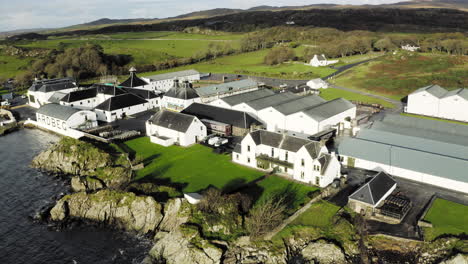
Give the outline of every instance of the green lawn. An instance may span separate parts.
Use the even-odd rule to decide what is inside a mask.
[[[388,54],[370,62],[359,65],[339,75],[335,81],[338,85],[377,94],[381,94],[398,98],[402,98],[417,89],[432,84],[438,84],[449,89],[468,87],[468,79],[465,74],[468,70],[468,56],[449,56],[445,54],[424,54],[418,53],[398,52],[396,55]]]
[[[432,240],[443,234],[451,234],[458,235],[463,233],[468,234],[468,206],[445,200],[437,198],[434,202],[426,215],[424,219],[432,224],[434,228],[429,228],[425,229],[425,236],[427,240]]]
[[[5,79],[14,77],[19,73],[23,72],[25,69],[29,64],[31,60],[30,58],[21,58],[13,56],[3,55],[0,54],[0,77]]]
[[[274,196],[278,196],[283,197],[288,200],[288,206],[291,213],[295,211],[310,200],[310,195],[314,192],[319,191],[318,187],[297,183],[283,178],[278,176],[269,176],[263,180],[259,181],[256,185],[261,188],[262,192],[256,203],[260,204],[267,199],[269,199]]]
[[[356,248],[356,232],[353,225],[345,219],[337,216],[337,213],[341,208],[324,200],[315,203],[306,211],[272,238],[273,243],[278,244],[283,244],[283,239],[287,239],[292,236],[307,240],[311,240],[318,239],[323,237],[337,241],[346,249],[349,248]]]
[[[211,148],[199,145],[194,145],[190,147],[186,148],[175,146],[165,147],[151,143],[148,137],[141,137],[124,143],[144,159],[147,164],[144,169],[137,172],[136,180],[155,180],[170,181],[172,184],[177,185],[185,192],[197,192],[206,188],[211,185],[220,189],[230,190],[241,185],[261,177],[264,173],[241,166],[231,162],[231,155],[221,155],[213,153]]]
[[[348,91],[338,89],[334,88],[329,88],[327,89],[321,89],[320,92],[320,97],[321,97],[327,100],[332,100],[338,98],[344,98],[351,101],[357,101],[374,104],[372,103],[380,104],[387,108],[392,108],[396,107],[392,104],[384,100],[371,97]]]
[[[443,119],[432,117],[417,115],[415,114],[401,113],[401,115],[406,116],[419,118],[433,120],[445,122],[458,124],[467,125],[468,125],[468,123],[459,121],[449,120]]]
[[[332,74],[335,70],[325,67],[314,67],[305,65],[301,62],[284,63],[279,65],[270,66],[263,63],[264,58],[269,51],[268,49],[258,51],[245,53],[222,57],[209,61],[175,68],[168,70],[143,74],[143,76],[189,69],[195,69],[201,72],[222,73],[234,73],[251,75],[255,76],[274,77],[288,79],[310,79],[322,77]]]

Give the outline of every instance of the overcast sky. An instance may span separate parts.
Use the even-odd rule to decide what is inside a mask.
[[[0,31],[33,28],[51,28],[68,26],[93,21],[102,18],[163,18],[175,16],[190,12],[218,8],[248,8],[261,5],[279,6],[290,5],[302,5],[322,3],[347,4],[373,4],[394,3],[404,1],[402,0],[285,0],[208,0],[0,0]]]

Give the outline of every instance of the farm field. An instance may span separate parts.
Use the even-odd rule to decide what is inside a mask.
[[[205,189],[211,185],[217,188],[225,190],[230,190],[261,177],[264,173],[232,163],[230,155],[221,155],[213,153],[211,148],[200,145],[196,145],[186,148],[175,146],[165,147],[151,143],[148,137],[143,137],[125,142],[125,144],[143,158],[146,165],[144,169],[138,171],[136,181],[157,181],[167,183],[166,185],[174,185],[184,192],[197,192]]]
[[[320,92],[320,97],[324,98],[326,100],[332,100],[338,98],[344,98],[351,101],[358,101],[366,103],[375,104],[379,104],[387,108],[393,108],[396,106],[384,100],[352,92],[338,89],[334,88],[329,88],[327,89],[321,89]]]
[[[131,55],[133,58],[132,64],[151,64],[155,62],[162,61],[167,59],[176,58],[190,57],[198,52],[208,50],[209,44],[215,42],[211,40],[194,40],[190,39],[184,40],[109,40],[105,39],[101,40],[94,39],[90,40],[80,39],[56,39],[52,40],[35,41],[31,43],[19,45],[18,46],[30,48],[41,48],[52,49],[57,48],[61,45],[65,45],[65,47],[78,47],[88,43],[97,44],[103,47],[104,53],[116,55],[120,54]],[[239,46],[238,45],[237,41],[229,41],[233,47]]]
[[[24,68],[28,66],[31,60],[30,58],[21,58],[13,56],[3,55],[0,54],[0,78],[6,79],[15,77],[18,73],[24,72]]]
[[[425,228],[425,238],[428,240],[432,240],[443,234],[451,234],[456,235],[463,234],[468,234],[468,206],[445,200],[437,198],[432,205],[424,219],[432,224],[434,228]]]
[[[457,124],[468,125],[468,123],[458,121],[442,119],[433,117],[424,116],[413,114],[405,113],[401,113],[401,115],[406,116],[420,118],[424,119],[435,120],[443,122],[453,123]]]
[[[468,70],[468,57],[464,56],[448,56],[445,54],[436,54],[399,52],[396,55],[388,54],[370,62],[355,67],[341,74],[336,78],[335,83],[338,85],[377,94],[381,94],[393,98],[402,98],[417,89],[432,84],[438,84],[448,89],[464,88],[468,86],[468,78],[466,74]]]
[[[263,63],[264,58],[269,51],[268,49],[258,51],[245,53],[222,57],[209,61],[175,68],[168,70],[141,74],[144,75],[152,75],[161,73],[177,71],[189,69],[195,69],[201,72],[220,73],[235,73],[256,76],[273,77],[287,79],[310,79],[323,77],[331,74],[336,71],[327,67],[321,67],[317,68],[305,65],[301,62],[284,63],[279,65],[270,66]],[[297,54],[302,51],[298,48]]]
[[[221,32],[220,34],[213,35],[199,34],[185,33],[181,32],[161,31],[150,31],[148,32],[131,32],[111,34],[85,35],[84,37],[78,36],[75,38],[82,39],[182,39],[205,40],[238,40],[245,36],[242,34],[234,34]],[[71,39],[67,36],[65,37],[57,37],[54,39]]]

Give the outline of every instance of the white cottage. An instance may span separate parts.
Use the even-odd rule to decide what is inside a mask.
[[[320,55],[315,54],[313,58],[311,60],[309,64],[314,67],[326,66],[337,63],[339,61],[337,60],[327,60],[324,54]]]
[[[82,136],[75,130],[80,129],[88,129],[97,126],[97,118],[96,113],[88,110],[79,110],[74,108],[53,103],[41,106],[36,113],[36,119],[37,125],[41,127],[55,132],[63,135],[72,137],[76,138]]]
[[[191,83],[200,80],[201,76],[199,72],[195,70],[191,69],[192,70],[188,70],[168,73],[155,75],[146,77],[142,77],[142,80],[149,84],[144,89],[157,90],[161,91],[166,92],[173,87],[174,80],[179,80],[180,82],[187,81]]]
[[[149,119],[146,123],[146,128],[147,134],[150,138],[151,142],[167,147],[175,143],[185,147],[201,141],[207,136],[207,128],[197,117],[185,114],[165,110],[161,110]]]
[[[52,102],[49,100],[56,101],[57,94],[53,97],[56,92],[60,92],[61,94],[65,94],[78,89],[73,79],[69,78],[60,78],[58,79],[54,79],[36,80],[28,90],[28,102],[31,107],[38,108]]]
[[[246,135],[240,144],[235,147],[232,158],[234,162],[250,167],[267,170],[273,169],[291,176],[293,179],[322,187],[325,187],[341,176],[340,172],[341,166],[334,154],[329,154],[326,147],[317,142],[263,130],[257,130]]]

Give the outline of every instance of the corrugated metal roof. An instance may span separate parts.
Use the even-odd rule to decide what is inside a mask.
[[[418,93],[424,91],[426,91],[431,94],[438,98],[442,98],[448,91],[444,88],[443,88],[438,85],[430,85],[418,89],[411,94],[413,94]]]
[[[222,100],[226,103],[231,106],[234,106],[241,103],[250,101],[273,95],[275,94],[272,90],[268,89],[261,89],[253,91],[239,94],[222,98],[221,100]]]
[[[275,109],[281,113],[285,115],[289,115],[312,107],[317,106],[326,102],[328,102],[326,100],[316,95],[310,95],[302,97],[280,104],[271,106]]]
[[[47,100],[51,103],[60,103],[61,99],[65,97],[68,94],[61,92],[54,92],[50,98]]]
[[[248,79],[244,79],[246,80],[243,80],[231,82],[219,84],[207,86],[199,88],[196,89],[197,93],[202,97],[206,97],[215,95],[244,90],[252,89],[258,87],[258,85],[255,81]]]
[[[396,146],[355,138],[347,138],[341,142],[338,148],[339,155],[343,155],[397,167],[437,176],[457,181],[468,182],[468,161],[460,159],[403,147]]]
[[[307,109],[301,112],[305,114],[318,121],[321,121],[329,118],[341,113],[345,111],[357,107],[347,100],[342,98],[338,98],[333,100],[332,100]]]
[[[51,117],[61,120],[65,121],[69,119],[72,115],[78,112],[80,112],[80,110],[70,107],[57,104],[53,103],[49,104],[47,104],[42,106],[38,109],[37,113]]]
[[[271,106],[275,106],[276,105],[294,100],[300,97],[290,92],[286,92],[284,93],[280,93],[250,101],[244,103],[256,110],[261,110]]]
[[[153,81],[167,80],[181,78],[193,75],[200,74],[198,71],[192,69],[190,70],[180,71],[162,74],[154,75],[146,77],[144,77]]]

